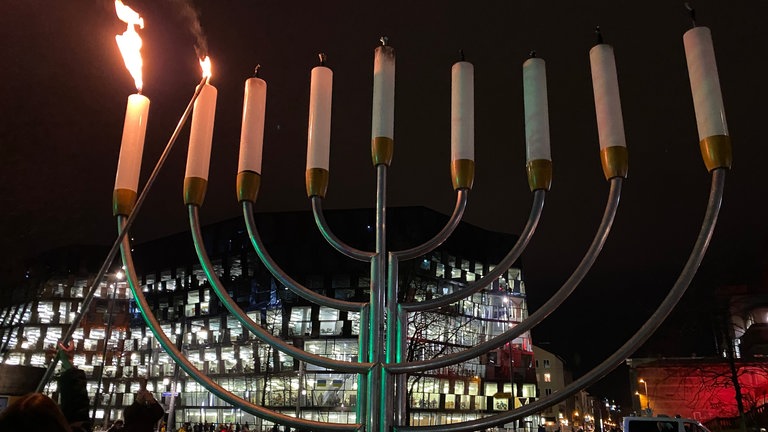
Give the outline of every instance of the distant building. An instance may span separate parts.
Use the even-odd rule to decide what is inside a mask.
[[[534,354],[536,375],[541,397],[546,397],[564,388],[572,379],[570,372],[565,369],[565,363],[563,359],[556,355],[539,346],[534,346]],[[557,430],[563,421],[567,422],[568,416],[568,412],[573,410],[568,405],[568,398],[566,400],[550,407],[541,413],[541,417],[545,420],[548,430]]]
[[[635,396],[634,407],[637,412],[683,416],[699,420],[715,429],[731,427],[739,415],[735,382],[738,382],[743,407],[747,420],[762,426],[768,419],[768,289],[762,286],[741,285],[722,287],[716,291],[716,304],[720,306],[711,315],[718,357],[664,358],[635,358],[626,360],[630,370],[630,383]]]
[[[582,390],[570,397],[546,409],[540,413],[541,423],[545,425],[547,431],[576,431],[580,429],[587,431],[595,430],[595,415],[600,409],[595,400],[587,392]],[[536,377],[541,397],[547,397],[562,390],[573,381],[571,372],[567,369],[565,361],[559,356],[539,346],[534,346],[534,350]]]
[[[194,364],[221,385],[251,402],[303,418],[344,423],[355,421],[356,375],[337,373],[290,358],[253,338],[219,303],[195,257],[188,232],[135,246],[134,256],[144,292],[165,333],[171,336]],[[75,364],[86,372],[98,420],[121,419],[123,408],[132,403],[140,377],[148,377],[148,386],[176,422],[245,423],[267,430],[271,425],[215,398],[174,364],[147,329],[125,282],[110,276],[99,288],[94,301],[74,339],[77,344]],[[351,361],[357,361],[360,315],[310,304],[276,282],[254,253],[242,221],[232,220],[207,226],[204,230],[205,246],[226,289],[251,318],[276,335],[315,354]],[[531,336],[527,331],[512,343],[465,363],[409,377],[409,414],[413,425],[441,424],[478,418],[537,399]],[[468,347],[499,334],[527,317],[526,293],[520,267],[516,264],[481,292],[438,312],[416,313],[409,318],[409,357],[422,360]],[[73,320],[95,270],[91,265],[45,275],[29,292],[0,308],[0,359],[4,365],[44,366],[50,361],[49,352]],[[305,286],[335,298],[367,301],[370,288],[369,266],[340,256],[320,237],[309,212],[256,214],[261,235],[271,254],[287,273]],[[417,300],[444,295],[485,275],[514,245],[515,236],[489,232],[463,223],[440,249],[403,265],[400,270],[402,294]],[[388,243],[393,250],[409,248],[431,237],[443,226],[447,217],[423,208],[388,209]],[[373,249],[373,212],[362,210],[327,211],[328,224],[349,244],[360,249]],[[539,417],[522,420],[517,427],[531,430],[538,426]],[[50,384],[47,391],[56,393],[55,382]]]
[[[726,300],[728,307],[726,317],[730,332],[720,337],[719,342],[719,350],[723,356],[727,356],[726,346],[731,342],[736,358],[751,358],[768,360],[768,287],[748,285],[722,287],[718,291],[718,297]]]
[[[652,414],[679,415],[683,417],[696,419],[704,423],[720,418],[731,418],[739,416],[735,395],[730,366],[726,360],[714,358],[664,358],[660,359],[642,358],[634,358],[626,360],[631,369],[630,378],[635,377],[634,381],[643,380],[647,386],[647,396],[645,392],[646,385],[641,383],[635,384],[635,393],[636,411],[646,413],[650,407]],[[744,398],[745,409],[749,411],[768,403],[768,363],[764,361],[755,361],[735,360],[735,366]]]

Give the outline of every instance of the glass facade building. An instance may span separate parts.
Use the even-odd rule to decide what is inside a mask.
[[[194,364],[228,390],[257,404],[314,421],[356,422],[357,375],[336,372],[294,359],[257,340],[219,303],[194,255],[188,233],[136,245],[133,253],[143,290],[163,329]],[[94,299],[73,339],[77,343],[74,364],[89,376],[88,388],[98,423],[122,418],[122,410],[132,403],[141,378],[147,378],[149,387],[174,422],[248,423],[252,430],[270,430],[274,426],[216,398],[177,367],[156,341],[142,319],[126,282],[111,275],[99,286]],[[345,361],[358,361],[359,314],[311,304],[293,294],[271,276],[256,255],[241,221],[233,220],[211,225],[203,229],[207,250],[227,291],[251,318],[273,334],[311,353]],[[510,344],[464,363],[408,376],[408,410],[412,425],[433,425],[473,419],[526,404],[538,397],[530,334],[526,332]],[[525,286],[518,263],[481,291],[440,311],[411,313],[408,318],[408,360],[428,359],[461,350],[498,335],[527,317]],[[4,365],[47,366],[56,343],[76,316],[93,276],[89,271],[61,269],[43,274],[31,297],[0,306],[0,359]],[[261,235],[271,254],[287,273],[308,288],[338,299],[367,301],[371,291],[368,263],[351,262],[332,251],[317,233],[310,213],[256,214]],[[515,236],[487,231],[462,223],[448,242],[430,254],[400,265],[400,299],[416,301],[445,295],[487,274],[514,244]],[[430,210],[416,207],[388,209],[389,246],[394,249],[412,247],[437,232],[448,218]],[[363,210],[328,211],[325,218],[338,235],[354,247],[372,249],[372,212]],[[519,423],[516,428],[534,429],[539,421]],[[55,396],[57,389],[55,380],[45,390]]]

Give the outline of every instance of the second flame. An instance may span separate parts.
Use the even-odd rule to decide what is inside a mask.
[[[207,56],[204,58],[199,60],[200,65],[202,70],[202,77],[208,79],[205,81],[209,81],[212,75],[212,65],[209,56]]]

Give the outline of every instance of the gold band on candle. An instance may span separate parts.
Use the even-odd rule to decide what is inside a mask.
[[[252,203],[256,201],[260,186],[260,174],[250,170],[246,170],[237,174],[236,185],[237,183],[237,188],[238,202],[247,201]]]
[[[526,168],[530,190],[534,191],[542,189],[549,191],[551,186],[552,178],[552,161],[547,159],[537,159],[526,162]]]
[[[325,198],[329,181],[329,171],[322,168],[312,168],[307,170],[305,174],[306,180],[306,188],[308,197],[318,196],[322,198]]]
[[[730,137],[726,135],[713,135],[700,141],[700,148],[707,170],[711,171],[718,168],[726,168],[730,169],[732,164],[732,145]]]
[[[474,160],[468,159],[458,159],[451,162],[451,173],[454,190],[463,189],[471,189],[473,184],[474,178],[475,164]]]
[[[377,166],[381,164],[390,165],[393,157],[393,150],[394,144],[393,139],[386,137],[377,137],[372,139],[372,157],[373,165]]]
[[[622,146],[613,146],[605,148],[600,151],[601,162],[606,180],[616,177],[626,178],[628,171],[628,152],[626,147]]]
[[[192,204],[198,206],[202,206],[205,196],[207,188],[207,180],[199,177],[186,177],[184,180],[184,202],[188,205]]]
[[[129,216],[133,210],[137,199],[137,192],[130,189],[121,188],[113,190],[113,216],[123,215],[124,216]]]

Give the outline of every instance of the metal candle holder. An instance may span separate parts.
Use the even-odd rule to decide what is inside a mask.
[[[299,360],[341,372],[360,374],[358,414],[359,423],[347,424],[318,422],[287,416],[246,401],[223,388],[196,368],[164,333],[149,307],[138,284],[127,237],[123,239],[122,255],[132,289],[140,310],[152,332],[169,355],[194,379],[217,396],[249,413],[277,423],[314,430],[427,431],[470,431],[501,425],[540,411],[563,400],[597,381],[617,366],[649,337],[669,313],[687,288],[703,256],[712,234],[720,206],[727,164],[712,169],[712,189],[702,228],[687,264],[666,299],[643,327],[615,353],[591,371],[561,391],[519,408],[468,422],[426,427],[410,427],[405,419],[407,374],[457,364],[502,346],[532,328],[556,309],[578,285],[594,262],[607,238],[617,210],[624,176],[609,178],[610,190],[603,218],[592,243],[578,267],[558,291],[539,309],[522,322],[499,336],[466,350],[434,359],[411,362],[403,361],[407,313],[439,308],[469,296],[487,286],[502,274],[520,255],[534,232],[543,208],[546,188],[534,189],[530,217],[518,241],[503,260],[484,277],[449,295],[421,302],[397,303],[398,269],[400,261],[416,258],[434,249],[447,239],[460,221],[467,203],[470,187],[457,188],[455,209],[445,227],[429,241],[408,250],[391,251],[386,248],[385,190],[388,164],[380,163],[376,165],[377,179],[376,225],[376,251],[362,251],[349,246],[333,234],[325,220],[322,207],[323,196],[314,193],[310,198],[317,227],[331,246],[350,258],[371,263],[371,298],[367,303],[350,302],[327,297],[304,287],[280,269],[263,245],[253,215],[254,199],[241,200],[246,225],[255,250],[275,278],[296,294],[320,305],[343,310],[360,312],[362,322],[359,340],[361,363],[328,359],[302,350],[276,337],[249,318],[229,295],[214,271],[203,245],[197,204],[188,204],[189,221],[198,258],[216,294],[230,313],[260,340]],[[258,190],[259,175],[253,175],[249,182],[241,182],[240,191],[249,187]],[[323,181],[323,177],[308,174],[308,183]],[[603,164],[623,164],[611,158],[603,158]],[[120,228],[125,224],[125,215],[118,217]],[[319,189],[315,184],[308,184],[308,190]],[[385,312],[394,319],[384,319]],[[530,175],[542,176],[540,171]]]
[[[592,242],[579,265],[559,290],[541,307],[517,325],[498,336],[465,350],[429,360],[405,361],[408,313],[437,309],[465,298],[488,286],[519,258],[537,227],[552,175],[551,161],[543,159],[529,160],[527,167],[529,184],[533,195],[530,216],[517,242],[502,261],[483,277],[448,295],[420,302],[398,302],[398,273],[400,262],[416,258],[435,249],[450,236],[462,218],[474,178],[474,160],[462,158],[452,161],[451,172],[456,201],[453,213],[441,231],[427,242],[406,250],[392,251],[386,245],[386,196],[387,172],[393,156],[394,143],[391,138],[373,136],[372,159],[376,172],[375,249],[370,251],[359,250],[348,245],[334,234],[326,222],[322,205],[329,181],[328,169],[308,167],[306,171],[306,187],[317,227],[328,243],[340,253],[352,259],[370,263],[370,299],[366,302],[352,302],[326,297],[303,286],[286,274],[272,258],[264,246],[254,220],[253,207],[258,195],[261,173],[245,170],[237,175],[237,192],[250,238],[256,253],[273,276],[295,294],[321,306],[360,313],[359,362],[339,361],[316,355],[286,343],[249,318],[230,296],[215,272],[203,245],[198,211],[205,195],[207,180],[185,179],[184,193],[194,245],[201,265],[216,295],[232,315],[261,341],[301,361],[342,372],[358,374],[357,424],[319,422],[288,416],[244,400],[222,387],[195,367],[160,327],[141,290],[133,263],[129,238],[125,234],[128,222],[135,217],[132,206],[115,203],[121,250],[130,286],[140,311],[151,331],[168,354],[189,376],[222,400],[263,419],[301,429],[332,431],[471,431],[501,425],[538,412],[563,400],[597,381],[617,366],[651,336],[681,298],[699,266],[710,241],[720,208],[726,172],[731,166],[731,144],[728,136],[718,134],[702,138],[700,144],[706,167],[712,175],[711,193],[699,235],[686,264],[668,295],[647,322],[620,348],[596,367],[558,392],[518,408],[470,421],[433,426],[409,426],[406,414],[408,375],[460,363],[502,346],[535,326],[559,307],[585,276],[603,247],[613,223],[628,166],[626,146],[607,146],[600,153],[603,170],[610,185],[604,215]]]

